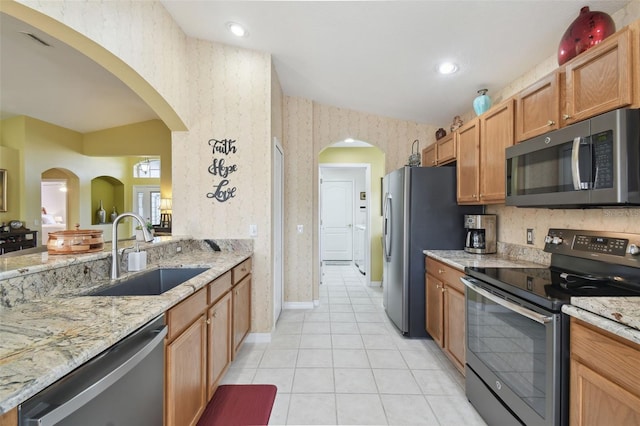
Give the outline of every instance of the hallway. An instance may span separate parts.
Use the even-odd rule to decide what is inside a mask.
[[[223,383],[269,383],[277,385],[278,391],[270,421],[273,425],[332,424],[388,425],[459,425],[472,426],[485,424],[468,402],[464,394],[464,380],[432,340],[403,338],[389,321],[382,307],[382,289],[378,287],[365,287],[363,277],[353,265],[329,265],[325,271],[325,281],[320,287],[320,306],[310,310],[283,310],[270,344],[246,343],[226,374]]]

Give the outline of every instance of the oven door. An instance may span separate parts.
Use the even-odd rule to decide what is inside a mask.
[[[461,279],[466,286],[467,376],[467,397],[489,424],[497,420],[497,412],[501,409],[526,425],[556,425],[563,424],[562,418],[566,405],[562,403],[562,398],[566,398],[567,371],[563,366],[566,361],[566,346],[562,342],[562,313],[554,313],[520,300],[474,278],[467,276]]]

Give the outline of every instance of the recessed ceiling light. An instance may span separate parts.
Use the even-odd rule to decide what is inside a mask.
[[[458,67],[455,63],[449,62],[442,62],[438,67],[439,74],[440,73],[445,75],[452,74],[458,71]]]
[[[237,23],[233,22],[229,22],[226,24],[229,31],[233,34],[238,37],[245,37],[248,35],[248,31],[241,25]]]

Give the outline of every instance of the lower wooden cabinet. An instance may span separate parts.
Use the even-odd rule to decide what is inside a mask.
[[[222,275],[166,312],[166,321],[169,328],[165,344],[165,426],[190,426],[196,424],[229,366],[234,355],[240,348],[251,327],[251,259],[247,259],[229,272]]]
[[[18,424],[17,408],[14,408],[9,411],[5,413],[0,415],[0,426],[17,426]]]
[[[207,318],[208,338],[208,351],[207,384],[207,400],[211,399],[218,385],[219,381],[227,369],[232,359],[232,293],[228,292],[208,310]]]
[[[640,425],[640,371],[637,366],[640,361],[640,345],[578,320],[572,317],[570,334],[571,348],[570,379],[570,424],[587,426],[612,425],[623,426]]]
[[[251,321],[251,275],[248,275],[234,287],[233,294],[233,352],[234,358],[250,329]]]
[[[466,350],[465,339],[465,303],[464,286],[459,279],[464,273],[441,262],[427,257],[426,262],[426,330],[460,372],[464,375],[465,355]]]
[[[166,345],[165,358],[166,369],[165,374],[165,425],[186,426],[195,425],[199,419],[207,403],[206,386],[206,358],[207,354],[206,339],[206,322],[204,314],[200,314],[188,328],[172,341]]]

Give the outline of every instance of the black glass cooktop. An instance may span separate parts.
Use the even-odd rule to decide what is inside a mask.
[[[609,277],[576,274],[545,267],[537,268],[481,268],[469,267],[464,270],[468,275],[490,284],[516,296],[543,307],[557,311],[562,305],[570,302],[571,297],[587,296],[591,297],[604,296],[640,296],[640,284],[626,279],[615,280]]]

